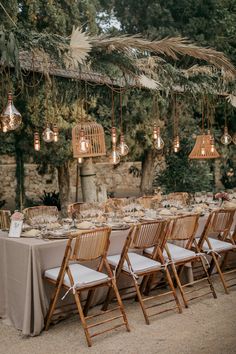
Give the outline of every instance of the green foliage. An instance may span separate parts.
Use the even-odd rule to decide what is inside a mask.
[[[43,205],[50,206],[57,206],[58,210],[61,210],[61,207],[59,193],[55,192],[57,191],[49,192],[44,191],[44,194],[41,198],[40,196],[41,201],[42,199]]]
[[[181,192],[186,191],[192,193],[191,192],[213,190],[213,176],[211,171],[210,166],[207,161],[193,161],[189,160],[186,152],[190,152],[188,149],[188,145],[182,141],[182,147],[180,151],[176,154],[172,153],[166,157],[166,169],[161,173],[157,177],[154,183],[157,186],[162,186],[166,193],[173,192]]]

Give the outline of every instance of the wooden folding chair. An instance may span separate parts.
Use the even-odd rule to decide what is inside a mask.
[[[194,238],[198,227],[199,214],[187,214],[189,215],[184,215],[173,218],[171,224],[173,225],[169,228],[168,241],[165,246],[165,251],[163,254],[166,261],[169,260],[173,273],[181,294],[185,307],[188,307],[188,301],[210,294],[215,298],[217,297],[215,292],[214,287],[210,278],[207,271],[207,267],[205,263],[206,260],[204,255],[199,252],[196,253],[191,250],[194,242]],[[180,276],[183,270],[185,265],[189,265],[193,266],[197,262],[201,264],[197,267],[199,272],[199,267],[203,273],[204,277],[197,279],[192,279],[183,285],[180,280]],[[195,291],[195,289],[184,291],[185,286],[193,285],[204,280],[207,280],[210,288],[209,292],[197,295],[187,300],[186,295]],[[196,289],[198,291],[204,288],[204,287]]]
[[[45,321],[45,330],[48,330],[51,319],[54,313],[61,289],[63,288],[68,292],[72,290],[82,324],[87,340],[88,346],[92,346],[91,338],[98,335],[112,330],[122,326],[126,326],[127,331],[130,331],[126,315],[116,284],[115,280],[110,267],[107,261],[107,252],[109,245],[110,228],[101,228],[83,232],[76,232],[70,235],[66,247],[63,260],[61,266],[53,269],[46,270],[44,274],[44,278],[51,283],[55,285],[55,289],[52,296],[48,312]],[[104,286],[107,286],[113,289],[119,305],[109,311],[89,316],[87,314],[93,299],[95,288]],[[122,319],[122,323],[101,331],[90,334],[90,329],[98,326],[118,319]],[[121,314],[95,323],[89,324],[86,322],[96,317],[115,310],[119,310]],[[92,261],[97,259],[99,262],[97,269],[94,270],[77,262]],[[88,291],[88,294],[84,309],[82,308],[80,296],[82,291]],[[107,274],[102,272],[103,268],[106,270]]]
[[[67,208],[68,214],[69,217],[73,217],[72,216],[76,218],[80,217],[80,213],[81,205],[84,203],[80,202],[76,202],[76,203],[69,204]]]
[[[234,239],[230,234],[236,210],[231,208],[229,209],[221,209],[213,211],[209,216],[206,223],[202,234],[200,238],[196,240],[196,246],[199,251],[211,256],[211,260],[210,267],[208,271],[210,275],[215,267],[219,275],[226,294],[228,294],[230,285],[227,284],[224,274],[230,273],[228,272],[223,272],[222,268],[219,262],[220,259],[223,255],[223,258],[227,257],[228,253],[235,250],[235,242],[227,242]],[[217,238],[210,237],[208,236],[214,236]],[[223,264],[225,263],[223,260]]]
[[[10,218],[11,214],[10,210],[0,210],[0,229],[7,230],[10,228],[10,222],[11,222]]]
[[[162,256],[161,250],[165,241],[167,233],[167,221],[155,221],[153,222],[147,222],[139,224],[131,229],[128,235],[124,246],[121,255],[119,254],[108,257],[108,262],[115,271],[117,280],[121,274],[124,274],[132,279],[134,285],[136,297],[141,307],[146,323],[149,324],[149,317],[177,308],[180,314],[182,309],[179,301],[167,267]],[[150,297],[143,298],[142,291],[145,286],[142,281],[141,285],[137,282],[139,277],[144,277],[143,280],[147,279],[158,272],[162,272],[165,275],[170,288],[170,291]],[[145,307],[144,303],[149,300],[152,300],[168,294],[173,296],[173,302],[174,300],[177,306],[160,311],[156,313],[148,314],[146,310],[164,304],[158,302]],[[133,251],[137,251],[142,253],[147,247],[153,247],[153,254],[157,260],[158,257],[159,261],[151,259]],[[111,302],[113,295],[110,288],[103,308],[103,309],[107,309],[110,302]],[[166,301],[166,303],[171,301]]]
[[[39,205],[41,206],[30,207],[23,210],[26,220],[29,224],[46,223],[50,220],[52,221],[50,222],[54,222],[58,220],[59,214],[58,210],[56,206],[49,206]]]

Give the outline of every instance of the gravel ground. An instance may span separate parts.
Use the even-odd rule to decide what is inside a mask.
[[[214,299],[210,296],[199,298],[191,303],[189,309],[184,309],[182,314],[170,312],[163,314],[158,317],[152,317],[150,326],[145,325],[138,303],[132,302],[132,300],[124,302],[131,328],[131,332],[127,333],[123,327],[115,331],[94,338],[92,348],[87,348],[85,337],[81,326],[77,316],[71,317],[50,328],[48,332],[44,332],[38,337],[23,338],[17,330],[0,322],[0,354],[73,354],[77,353],[84,354],[88,353],[93,354],[123,353],[128,354],[154,354],[158,353],[179,354],[231,354],[236,353],[236,287],[232,288],[230,295],[225,295],[218,280],[215,278],[214,282],[218,297],[218,299]]]

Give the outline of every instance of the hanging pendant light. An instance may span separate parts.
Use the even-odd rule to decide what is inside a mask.
[[[59,138],[59,131],[57,126],[55,124],[53,127],[53,140],[54,142],[58,142]]]
[[[119,153],[120,156],[125,156],[129,153],[129,149],[127,145],[124,140],[124,136],[125,135],[121,134],[120,139],[120,144],[119,144],[117,149]]]
[[[157,132],[157,128],[156,124],[154,124],[153,129],[153,137],[154,141],[157,140],[158,136]]]
[[[174,152],[177,153],[179,151],[180,147],[180,143],[179,136],[177,135],[174,140],[173,147]]]
[[[34,150],[36,151],[40,151],[40,137],[38,132],[35,132],[34,135]]]
[[[112,150],[112,151],[109,157],[109,162],[114,165],[116,165],[120,163],[120,156],[118,151],[117,150],[115,145],[113,143]]]
[[[228,128],[226,125],[224,128],[224,133],[221,138],[220,140],[222,144],[227,146],[228,145],[232,142],[232,138],[229,134],[228,132]]]
[[[123,132],[123,118],[122,101],[122,92],[120,92],[120,133],[120,144],[119,144],[117,149],[119,153],[120,156],[126,156],[129,152],[129,148],[127,144],[126,145],[125,140]]]
[[[115,127],[112,127],[111,132],[111,140],[112,144],[116,144],[117,140],[116,129]]]
[[[80,157],[78,159],[78,163],[80,166],[83,162],[83,159],[84,158]]]
[[[154,145],[155,149],[160,150],[162,150],[164,147],[164,142],[160,134],[160,128],[158,125],[157,130],[157,136],[155,140],[154,141]]]
[[[48,123],[45,129],[42,134],[42,137],[45,142],[48,143],[52,142],[54,139],[54,134],[52,130],[51,129],[49,124]]]
[[[10,91],[8,94],[8,101],[7,105],[2,114],[1,117],[2,128],[3,132],[5,132],[15,130],[20,126],[22,121],[22,117],[18,110],[15,107],[13,103],[12,94]]]

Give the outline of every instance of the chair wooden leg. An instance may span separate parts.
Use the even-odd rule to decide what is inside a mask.
[[[117,299],[120,310],[123,317],[123,320],[125,325],[128,332],[130,332],[130,328],[128,322],[126,314],[123,303],[120,296],[118,289],[116,285],[116,283],[114,279],[112,279],[112,287],[114,290],[115,295]]]
[[[83,309],[84,315],[87,316],[89,309],[93,300],[94,295],[95,291],[96,290],[92,289],[88,291],[88,293],[87,297],[86,302]]]
[[[176,304],[178,308],[179,313],[182,313],[182,308],[177,295],[176,292],[175,288],[172,281],[168,268],[166,266],[165,272],[167,279],[169,285],[173,294]]]
[[[221,270],[220,266],[216,257],[214,253],[211,254],[211,255],[216,267],[222,283],[226,294],[229,294],[229,290],[228,290],[226,282],[224,278],[224,276]]]
[[[171,264],[171,268],[173,272],[175,279],[175,280],[180,291],[181,296],[183,300],[185,308],[188,308],[188,303],[184,293],[184,291],[179,277],[174,263],[173,262],[169,263]]]
[[[106,311],[114,296],[113,292],[113,288],[111,287],[109,287],[107,294],[107,295],[104,302],[102,307],[102,311]]]
[[[217,296],[212,282],[209,274],[208,273],[207,269],[203,260],[201,256],[200,258],[200,261],[204,270],[205,274],[211,290],[214,298],[217,298]]]
[[[57,287],[54,292],[50,301],[49,309],[48,310],[45,320],[45,330],[47,331],[49,327],[53,313],[54,313],[55,308],[58,298],[61,288],[62,287]]]
[[[136,291],[136,292],[138,299],[139,302],[145,319],[146,324],[148,324],[149,326],[150,323],[143,301],[139,288],[139,286],[136,280],[137,279],[132,279],[134,280],[134,284]]]
[[[91,347],[92,345],[92,343],[90,335],[88,330],[87,325],[83,311],[79,296],[78,292],[75,292],[74,296],[75,298],[75,300],[79,314],[81,321],[85,334],[88,346]]]

